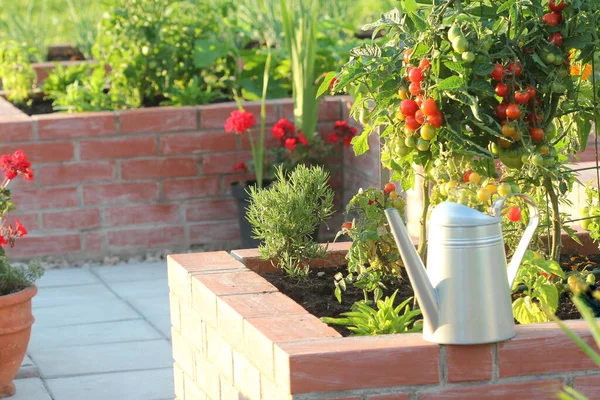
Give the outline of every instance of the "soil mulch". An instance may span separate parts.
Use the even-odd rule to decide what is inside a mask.
[[[38,97],[34,97],[29,104],[28,103],[14,104],[16,107],[25,113],[30,116],[34,115],[49,114],[54,112],[52,106],[52,100],[44,100]]]
[[[305,308],[308,312],[317,317],[338,317],[342,313],[349,311],[353,303],[364,299],[363,291],[350,285],[342,295],[342,303],[338,302],[334,295],[334,276],[339,272],[346,274],[345,267],[331,268],[312,268],[309,278],[302,280],[291,279],[282,271],[265,274],[265,279],[278,288],[279,291],[286,295]],[[587,256],[579,255],[568,256],[562,255],[560,264],[564,271],[577,270],[581,271],[585,269],[589,271],[593,270],[600,265],[600,254]],[[407,276],[403,276],[402,280],[386,285],[390,289],[384,290],[384,297],[390,295],[398,288],[398,294],[395,299],[398,304],[408,298],[413,297],[414,293]],[[578,319],[582,317],[570,299],[570,295],[568,291],[560,295],[559,305],[556,315],[562,320]],[[331,326],[344,336],[349,336],[353,333],[342,326]]]

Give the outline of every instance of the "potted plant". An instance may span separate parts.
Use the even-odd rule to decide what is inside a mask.
[[[14,246],[17,238],[21,238],[27,234],[27,230],[17,219],[14,226],[6,223],[5,217],[7,213],[14,209],[11,199],[11,194],[7,187],[10,181],[20,175],[29,180],[33,180],[33,171],[23,152],[19,150],[13,154],[0,156],[0,166],[5,175],[5,179],[0,189],[0,219],[2,223],[0,227],[0,389],[0,398],[11,396],[15,393],[14,379],[24,358],[30,337],[31,327],[34,321],[31,310],[31,300],[37,292],[35,282],[43,273],[43,269],[38,265],[34,264],[26,268],[19,268],[11,266],[4,251],[5,246]]]

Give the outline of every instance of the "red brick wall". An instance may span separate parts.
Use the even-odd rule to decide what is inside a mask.
[[[600,369],[553,323],[518,325],[516,338],[496,344],[469,346],[443,346],[423,341],[420,334],[412,334],[343,338],[251,270],[263,268],[266,264],[257,259],[256,250],[234,251],[233,257],[224,252],[175,255],[168,258],[176,393],[177,399],[210,399],[285,400],[290,399],[369,400],[506,399],[546,400],[554,398],[564,385],[574,386],[592,399],[600,398]],[[330,246],[329,260],[320,265],[338,265],[348,248],[347,242]],[[566,321],[575,332],[591,344],[593,339],[584,320]]]
[[[23,149],[32,161],[37,176],[34,182],[19,180],[10,184],[18,216],[31,233],[8,252],[11,257],[66,255],[72,258],[90,258],[111,254],[130,254],[158,248],[183,249],[193,245],[205,245],[214,248],[231,248],[238,239],[237,220],[229,183],[246,177],[232,172],[235,162],[251,160],[247,137],[224,132],[223,127],[226,118],[235,107],[232,102],[205,106],[172,108],[168,107],[112,112],[43,115],[32,117],[13,112],[0,117],[0,154]],[[321,102],[318,128],[325,134],[331,130],[334,121],[343,118],[342,103],[344,98],[334,97]],[[280,118],[292,116],[292,102],[288,99],[268,102],[267,121],[270,126]],[[333,174],[332,184],[341,193],[343,179],[340,152],[331,161]],[[260,104],[248,103],[245,108],[258,114]],[[342,209],[340,194],[337,206]]]

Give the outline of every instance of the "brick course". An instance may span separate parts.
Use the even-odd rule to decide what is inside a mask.
[[[173,255],[168,258],[173,330],[173,352],[176,363],[175,384],[180,389],[182,375],[184,380],[183,396],[178,392],[178,398],[222,400],[231,399],[262,400],[406,400],[483,399],[501,400],[518,399],[552,399],[568,383],[594,399],[600,386],[600,370],[572,347],[569,338],[553,323],[517,326],[517,335],[514,339],[497,344],[469,346],[443,346],[423,341],[421,334],[387,335],[372,337],[343,337],[281,293],[273,290],[272,286],[253,270],[265,270],[256,250],[239,250],[230,256],[223,252]],[[336,266],[349,247],[349,243],[337,243],[326,258],[314,264]],[[583,321],[566,321],[567,325],[589,341],[590,335]]]
[[[194,244],[215,247],[232,247],[239,238],[236,208],[230,193],[230,183],[252,177],[233,172],[233,164],[251,159],[247,136],[224,132],[225,118],[238,106],[233,102],[194,107],[160,107],[134,110],[28,116],[15,109],[0,116],[1,152],[25,151],[33,163],[37,178],[34,182],[16,181],[10,186],[15,204],[20,213],[35,215],[27,221],[32,242],[51,243],[57,232],[68,237],[61,253],[60,246],[45,245],[35,250],[35,256],[62,255],[71,258],[87,258],[114,255],[148,251],[148,247],[182,249]],[[323,100],[320,111],[319,130],[330,130],[334,121],[343,118],[342,110],[348,99],[337,97]],[[291,99],[267,101],[267,140],[272,125],[291,110]],[[336,169],[335,188],[343,189],[342,159],[332,160]],[[11,257],[28,257],[28,252],[16,248],[9,250]],[[243,105],[250,111],[258,113],[260,106],[256,101]],[[339,195],[337,209],[343,209]],[[0,98],[0,106],[7,102]]]

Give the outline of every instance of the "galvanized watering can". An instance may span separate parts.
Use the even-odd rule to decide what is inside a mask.
[[[506,263],[505,248],[501,228],[501,210],[506,198],[499,198],[493,205],[492,215],[487,215],[466,206],[450,202],[441,203],[432,211],[428,224],[428,248],[427,271],[418,255],[397,210],[392,208],[385,211],[391,230],[399,249],[424,317],[423,338],[428,341],[443,344],[477,344],[498,342],[512,338],[515,334],[510,294],[512,285],[523,257],[539,221],[538,211],[534,202],[526,195],[514,194],[525,201],[529,209],[529,223],[508,267]]]

